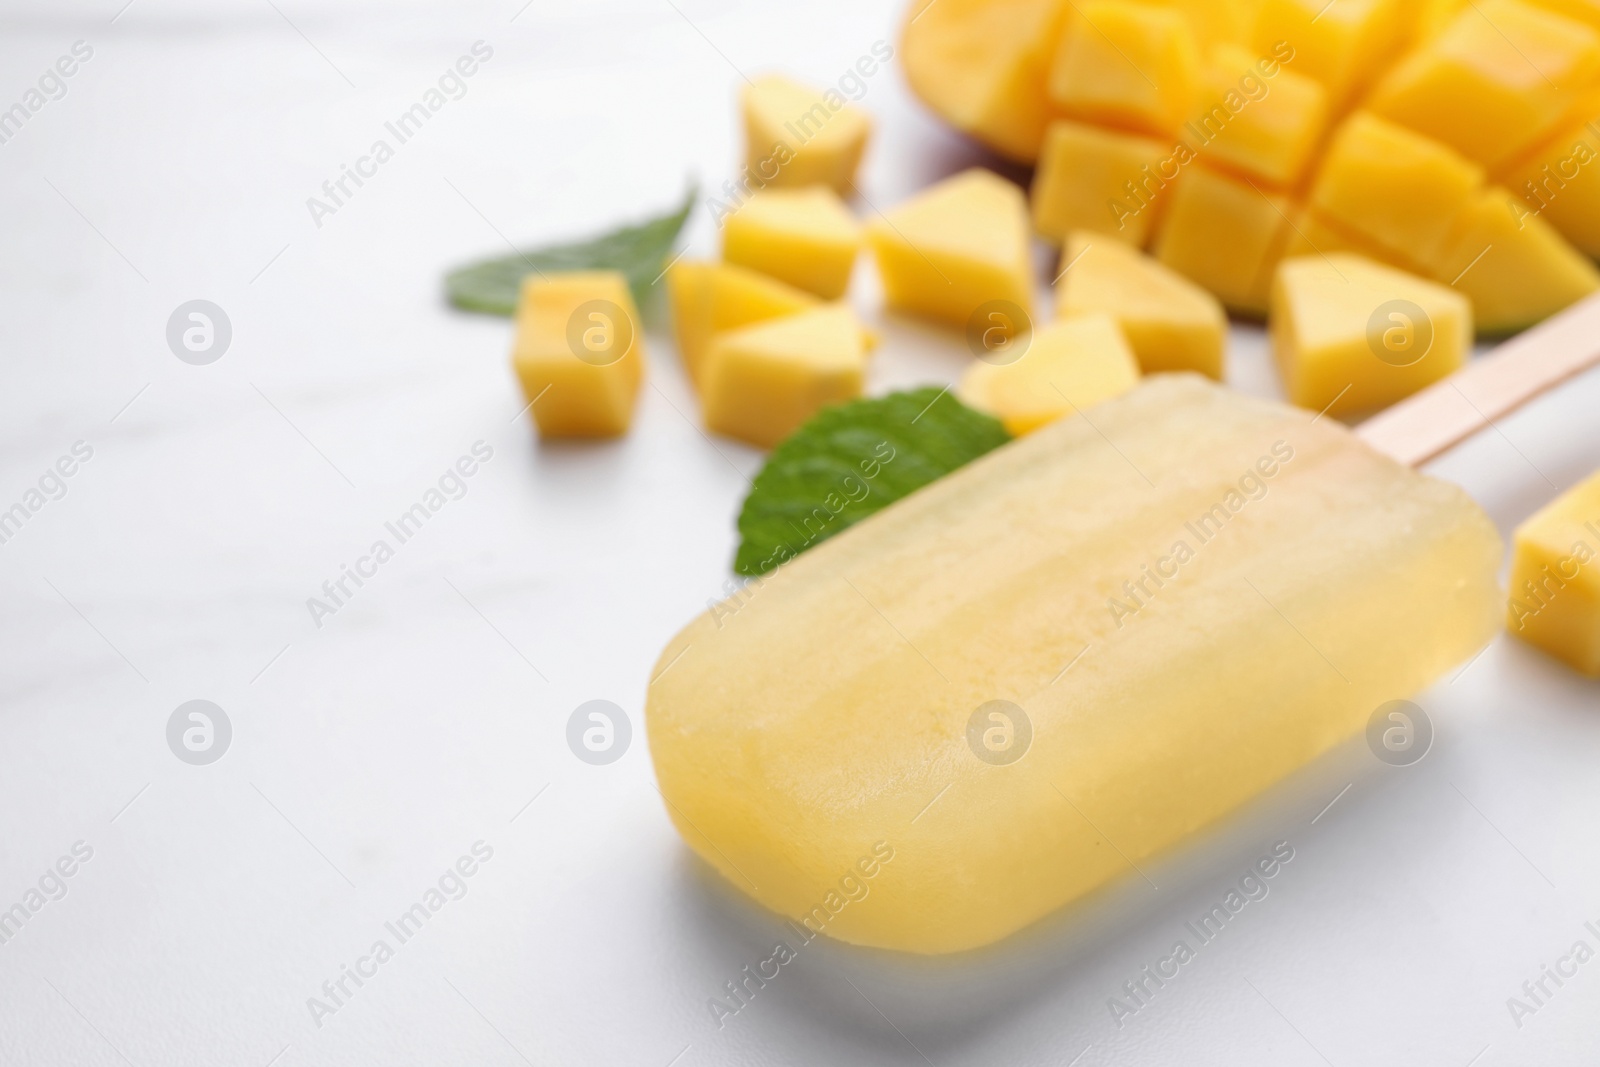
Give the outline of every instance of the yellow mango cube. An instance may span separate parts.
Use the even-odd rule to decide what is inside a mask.
[[[1600,471],[1524,522],[1515,532],[1509,597],[1508,628],[1510,632],[1591,677],[1600,677]]]
[[[1352,116],[1333,137],[1310,195],[1310,204],[1330,220],[1401,255],[1429,264],[1437,258],[1462,212],[1471,204],[1485,180],[1482,169],[1443,144],[1363,111]]]
[[[780,75],[764,75],[745,85],[741,95],[749,173],[757,185],[785,187],[825,184],[844,195],[853,189],[855,174],[871,132],[871,121],[864,112],[850,105],[837,89],[821,91]]]
[[[1233,311],[1259,318],[1266,314],[1273,272],[1283,247],[1293,201],[1281,194],[1269,192],[1196,164],[1187,168],[1171,194],[1153,252],[1163,264],[1207,289]]]
[[[1453,373],[1468,359],[1474,336],[1471,304],[1464,296],[1444,286],[1350,253],[1287,259],[1279,266],[1272,297],[1271,331],[1274,353],[1290,400],[1298,406],[1335,415],[1383,408]]]
[[[1070,121],[1060,121],[1050,125],[1031,188],[1033,226],[1040,235],[1060,243],[1070,231],[1085,229],[1117,237],[1137,247],[1145,247],[1155,227],[1165,191],[1191,153],[1181,146],[1171,146],[1153,139]]]
[[[720,332],[808,310],[819,302],[810,294],[750,269],[730,264],[680,259],[667,270],[666,279],[680,357],[692,383],[699,385],[704,358],[713,337]]]
[[[1330,107],[1336,114],[1365,90],[1376,73],[1386,66],[1404,42],[1403,8],[1414,0],[1263,0],[1255,26],[1254,39],[1256,50],[1263,55],[1276,52],[1300,74],[1319,80],[1328,90]]]
[[[983,304],[1005,300],[1031,315],[1033,283],[1026,202],[1019,187],[987,170],[976,167],[935,184],[868,225],[868,238],[877,262],[889,307],[964,328]]]
[[[1200,111],[1183,129],[1188,144],[1210,164],[1280,188],[1294,187],[1301,180],[1324,133],[1328,115],[1328,92],[1319,82],[1285,67],[1273,57],[1257,58],[1241,47],[1224,45],[1216,49],[1207,70]]]
[[[1102,311],[1119,325],[1144,373],[1194,371],[1222,380],[1228,325],[1221,303],[1207,291],[1134,248],[1099,234],[1080,230],[1070,235],[1062,256],[1061,274],[1057,283],[1057,313],[1064,319],[1078,318]]]
[[[515,338],[512,361],[542,438],[614,437],[627,433],[645,368],[644,334],[626,279],[619,271],[587,271],[528,276],[523,284],[515,317]]]
[[[1520,156],[1553,131],[1600,72],[1600,35],[1582,23],[1511,0],[1481,0],[1460,14],[1441,34],[1400,63],[1383,78],[1365,105],[1372,112],[1423,133],[1493,170]]]
[[[1065,320],[1035,330],[1027,350],[1011,362],[975,362],[963,377],[956,394],[965,404],[998,418],[1009,433],[1018,437],[1130,390],[1140,382],[1139,365],[1120,328],[1109,315],[1093,315]]]
[[[899,54],[908,81],[917,96],[950,123],[1010,159],[1030,164],[1037,160],[1050,114],[1045,86],[1060,28],[1069,8],[1060,0],[915,0],[907,6]]]
[[[1502,173],[1504,184],[1524,202],[1519,207],[1521,214],[1541,217],[1584,254],[1594,258],[1600,257],[1600,164],[1600,99],[1600,95],[1592,96],[1577,110],[1579,118],[1563,126],[1558,133]]]
[[[1189,116],[1194,105],[1201,65],[1190,22],[1177,11],[1121,0],[1096,0],[1076,5],[1068,19],[1052,65],[1047,88],[1053,105],[1070,117],[1158,135],[1173,134]]]
[[[779,189],[757,191],[726,220],[723,236],[723,255],[728,262],[746,266],[830,301],[845,294],[861,242],[861,228],[838,195],[824,185],[791,190]]]
[[[1458,217],[1447,242],[1431,263],[1433,277],[1454,287],[1472,300],[1480,332],[1495,335],[1511,334],[1530,327],[1600,289],[1600,271],[1541,218],[1527,214],[1520,201],[1501,187],[1484,189]]]
[[[707,358],[702,395],[705,423],[710,430],[765,448],[774,447],[824,406],[859,397],[863,388],[866,357],[865,331],[848,306],[833,304],[777,320],[759,323],[716,336]]]

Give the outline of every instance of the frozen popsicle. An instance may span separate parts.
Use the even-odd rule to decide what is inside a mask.
[[[777,913],[848,942],[929,955],[972,949],[1001,939],[1156,857],[1358,732],[1378,705],[1415,694],[1494,634],[1504,609],[1496,578],[1503,547],[1491,522],[1460,489],[1417,474],[1327,418],[1230,393],[1198,376],[1155,376],[1130,393],[1001,448],[798,557],[730,612],[701,616],[667,645],[653,675],[647,710],[650,747],[669,816],[690,846],[732,883]]]

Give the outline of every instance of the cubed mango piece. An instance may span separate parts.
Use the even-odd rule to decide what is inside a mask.
[[[770,449],[788,436],[821,408],[860,396],[863,386],[866,357],[865,331],[848,306],[834,304],[717,335],[706,360],[702,399],[705,422],[709,430]]]
[[[1333,113],[1341,113],[1349,102],[1362,94],[1377,73],[1385,68],[1405,41],[1403,7],[1415,0],[1264,0],[1254,28],[1255,49],[1262,54],[1272,53],[1303,75],[1316,79],[1326,87]]]
[[[1192,36],[1203,55],[1218,44],[1248,44],[1255,17],[1255,10],[1258,0],[1137,0],[1137,2],[1163,7],[1179,13],[1188,21]]]
[[[1188,143],[1208,164],[1281,188],[1293,187],[1300,182],[1324,133],[1328,114],[1327,90],[1319,82],[1285,67],[1272,57],[1258,58],[1241,47],[1224,45],[1215,50],[1208,66],[1199,111],[1183,129]]]
[[[1463,211],[1471,204],[1485,181],[1482,169],[1436,141],[1364,111],[1351,116],[1333,137],[1310,195],[1310,204],[1331,221],[1386,248],[1425,264],[1431,264],[1439,255]]]
[[[1108,315],[1119,325],[1144,373],[1194,371],[1222,380],[1228,325],[1221,303],[1208,292],[1151,257],[1115,239],[1085,230],[1071,234],[1062,255],[1062,269],[1057,284],[1057,310],[1062,319],[1079,318],[1099,312]]]
[[[1578,249],[1592,258],[1600,258],[1600,164],[1600,118],[1600,95],[1591,95],[1577,110],[1578,117],[1562,126],[1558,133],[1503,172],[1503,183],[1524,202],[1521,211],[1544,219]]]
[[[1287,196],[1255,187],[1246,180],[1235,179],[1197,163],[1188,166],[1172,191],[1153,252],[1162,263],[1212,292],[1226,307],[1243,315],[1262,318],[1267,312],[1273,270],[1280,256],[1294,203]]]
[[[1027,207],[1020,188],[986,169],[973,168],[933,185],[869,224],[868,239],[876,259],[889,307],[964,328],[983,304],[1005,300],[1031,315],[1033,284]]]
[[[666,277],[675,333],[681,360],[692,382],[698,385],[702,375],[702,363],[713,336],[720,332],[808,310],[819,302],[810,294],[748,268],[730,264],[680,259],[667,270]]]
[[[846,292],[861,242],[861,228],[840,197],[825,185],[799,189],[772,189],[757,191],[726,220],[723,235],[723,255],[728,262],[746,266],[830,301]]]
[[[1511,0],[1477,0],[1438,36],[1398,64],[1380,82],[1365,105],[1372,112],[1431,137],[1492,170],[1524,154],[1552,132],[1591,85],[1600,66],[1600,35],[1582,23]]]
[[[1521,331],[1562,310],[1600,289],[1600,271],[1540,217],[1528,215],[1522,201],[1498,186],[1482,190],[1459,216],[1446,243],[1430,265],[1432,275],[1471,298],[1480,332],[1497,336]]]
[[[1310,410],[1338,415],[1383,408],[1451,374],[1467,361],[1474,335],[1471,303],[1464,296],[1442,285],[1347,252],[1287,259],[1279,266],[1272,296],[1271,331],[1274,352],[1290,401]]]
[[[1049,75],[1048,90],[1052,103],[1067,116],[1156,135],[1174,134],[1194,108],[1200,73],[1200,59],[1190,22],[1177,11],[1124,0],[1094,0],[1076,5],[1066,23]]]
[[[1070,9],[1064,0],[916,0],[907,6],[899,53],[910,86],[922,101],[956,127],[1012,160],[1032,164],[1039,155],[1050,113],[1045,86],[1060,27]]]
[[[768,74],[746,84],[741,95],[749,173],[759,186],[789,187],[824,184],[845,195],[852,190],[857,169],[872,129],[866,113],[850,105],[837,89],[820,91],[781,75]]]
[[[512,361],[542,438],[615,437],[627,432],[645,369],[644,333],[625,276],[612,270],[528,275],[522,286],[515,318],[515,338]]]
[[[1591,677],[1600,677],[1600,471],[1528,519],[1515,532],[1508,609],[1509,632]]]
[[[966,405],[997,417],[1012,436],[1020,436],[1133,389],[1140,379],[1138,362],[1116,322],[1105,314],[1064,320],[1034,331],[1027,351],[1011,362],[975,362],[963,377],[956,394]]]
[[[1190,153],[1183,147],[1176,158],[1174,146],[1149,138],[1070,121],[1059,121],[1050,126],[1031,188],[1033,226],[1040,235],[1059,243],[1072,230],[1086,229],[1117,237],[1138,247],[1144,247],[1153,233],[1165,191]]]

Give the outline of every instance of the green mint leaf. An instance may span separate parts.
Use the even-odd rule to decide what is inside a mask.
[[[773,451],[746,498],[737,525],[742,538],[733,568],[747,577],[763,575],[791,558],[1010,440],[1000,421],[965,406],[944,390],[929,387],[841,404],[821,411]]]
[[[515,311],[523,278],[531,273],[585,270],[617,270],[626,275],[636,303],[643,308],[671,250],[692,209],[698,190],[691,184],[681,205],[674,211],[580,241],[525,250],[468,264],[450,271],[444,281],[449,302],[464,310],[509,316]]]

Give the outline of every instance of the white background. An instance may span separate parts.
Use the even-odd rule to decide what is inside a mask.
[[[1600,961],[1591,962],[1519,1029],[1505,1002],[1600,920],[1600,689],[1505,638],[1419,700],[1438,724],[1434,752],[1412,769],[1383,767],[1359,744],[1322,762],[1213,836],[1088,906],[974,958],[929,963],[815,944],[720,1030],[706,1005],[742,967],[769,956],[778,925],[702,872],[665,819],[642,740],[642,696],[656,652],[728,579],[734,517],[759,454],[703,435],[668,338],[651,335],[652,371],[631,436],[615,444],[536,446],[507,364],[509,325],[442,306],[440,271],[505,244],[572,236],[670,205],[693,174],[714,186],[734,169],[737,73],[779,67],[826,84],[893,31],[895,3],[692,0],[533,4],[139,0],[73,3],[11,3],[0,17],[0,107],[10,106],[78,39],[95,55],[0,153],[0,509],[11,505],[80,439],[95,455],[0,553],[0,909],[12,905],[78,840],[94,855],[0,952],[0,1063],[29,1065],[682,1064],[1482,1065],[1591,1063],[1600,1038]],[[1437,466],[1511,526],[1600,463],[1600,375],[1590,375],[1460,449]],[[881,207],[978,157],[916,107],[892,62],[863,101],[879,121],[862,188]],[[1277,840],[1296,850],[1270,891],[1121,1029],[1105,1004]],[[480,74],[335,215],[315,227],[304,204],[480,38],[495,50]],[[469,887],[319,1028],[306,1002],[480,839],[495,850]],[[320,630],[305,603],[480,439],[495,457]],[[968,358],[946,333],[891,319],[872,389],[951,381]],[[608,768],[580,764],[563,741],[571,709],[595,697],[617,701],[634,720],[634,747]],[[223,306],[235,333],[224,359],[203,368],[178,362],[163,337],[173,308],[197,297]],[[193,768],[166,747],[167,717],[195,697],[224,707],[235,735],[221,762]],[[1253,393],[1276,390],[1258,331],[1240,330],[1232,377]],[[688,235],[697,254],[717,247],[704,209]],[[855,299],[879,321],[869,268]]]

